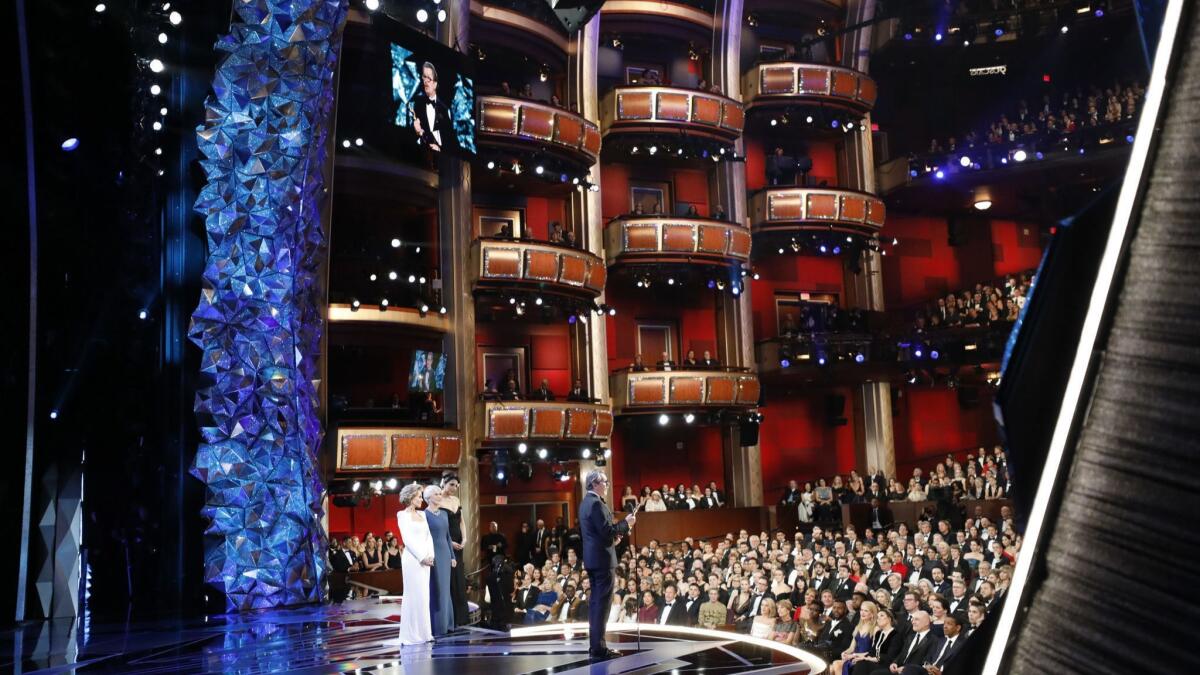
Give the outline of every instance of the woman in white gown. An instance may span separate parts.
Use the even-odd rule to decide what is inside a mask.
[[[397,513],[398,525],[404,547],[402,555],[403,597],[399,638],[402,645],[418,645],[432,641],[429,592],[430,586],[430,570],[434,562],[433,542],[424,511],[419,510],[422,505],[422,486],[415,483],[404,486],[398,497],[405,508]]]

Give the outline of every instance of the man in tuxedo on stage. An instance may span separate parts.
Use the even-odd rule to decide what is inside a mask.
[[[618,652],[608,649],[604,639],[607,619],[610,609],[614,585],[613,571],[617,564],[615,545],[618,536],[627,535],[636,521],[635,514],[629,514],[622,522],[614,523],[612,512],[603,498],[609,487],[608,475],[598,470],[591,470],[585,477],[584,485],[586,492],[580,507],[579,520],[583,540],[584,566],[592,583],[592,591],[588,599],[589,629],[589,654],[594,659],[604,659],[619,656]]]
[[[413,126],[419,144],[427,145],[432,151],[453,150],[457,143],[455,132],[447,103],[438,97],[438,75],[436,67],[426,60],[421,66],[421,88],[413,98],[412,106]]]

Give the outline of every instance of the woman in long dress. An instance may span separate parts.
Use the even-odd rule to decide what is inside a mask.
[[[432,632],[435,637],[444,635],[454,628],[454,610],[451,595],[451,569],[457,565],[453,552],[447,513],[440,509],[442,490],[438,485],[429,485],[424,490],[424,496],[427,506],[425,513],[433,545],[434,564],[431,573],[429,588]]]
[[[429,594],[430,582],[430,571],[435,561],[433,542],[425,513],[419,509],[422,505],[421,486],[415,483],[404,486],[398,497],[405,508],[397,514],[398,526],[404,546],[402,557],[403,587],[404,591],[401,609],[401,624],[399,638],[402,645],[419,645],[432,640]]]
[[[449,520],[451,542],[455,560],[455,564],[451,574],[451,597],[454,608],[454,626],[466,626],[469,622],[469,609],[466,593],[466,582],[463,551],[463,543],[464,539],[462,529],[463,514],[457,494],[459,486],[459,480],[455,474],[444,474],[442,479],[443,495],[440,509],[446,512]]]

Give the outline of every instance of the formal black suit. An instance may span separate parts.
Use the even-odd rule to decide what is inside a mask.
[[[349,550],[340,548],[335,551],[331,551],[329,557],[331,567],[333,571],[343,573],[348,572],[350,568],[356,564],[354,556]]]
[[[779,503],[782,505],[793,504],[798,504],[801,500],[801,490],[788,488],[784,490]]]
[[[568,401],[577,402],[588,402],[590,399],[585,391],[581,388],[572,388],[568,394],[567,399]]]
[[[515,606],[523,609],[527,612],[531,611],[536,607],[538,598],[540,594],[540,588],[532,585],[525,589],[517,589],[516,596]]]
[[[928,661],[934,665],[944,669],[947,663],[961,650],[962,646],[966,639],[964,635],[960,632],[955,638],[951,638],[943,636],[936,644],[932,645],[927,654]]]
[[[692,599],[688,597],[684,597],[684,604],[688,617],[688,625],[695,626],[699,624],[699,610],[701,605],[704,604],[705,600],[701,598]]]
[[[868,524],[874,529],[885,529],[894,524],[894,517],[890,508],[882,504],[877,508],[872,508],[868,515]],[[877,520],[881,524],[878,528],[874,524]]]
[[[453,150],[457,148],[457,138],[446,101],[440,97],[433,101],[428,98],[421,88],[412,99],[412,113],[415,120],[419,120],[423,133],[418,136],[417,143],[429,146],[436,144],[442,150]],[[431,105],[434,111],[432,127],[427,110]],[[414,121],[414,131],[417,126]]]
[[[539,387],[539,388],[533,391],[530,397],[531,400],[550,401],[555,401],[555,396],[552,391],[546,388]]]
[[[846,618],[838,620],[831,616],[818,635],[816,640],[817,644],[828,644],[831,653],[840,654],[849,647],[853,639],[854,625]]]
[[[583,564],[592,583],[592,591],[588,599],[589,611],[589,642],[591,653],[596,654],[607,651],[604,635],[614,587],[613,572],[618,563],[613,540],[619,535],[628,535],[629,529],[627,521],[613,522],[613,515],[605,501],[590,489],[585,495],[580,507],[579,520],[583,541]]]
[[[810,580],[810,587],[816,591],[818,598],[824,590],[833,590],[834,586],[834,580],[830,577],[827,576],[819,580],[814,578]]]
[[[664,602],[660,609],[659,618],[657,623],[661,624],[677,626],[689,626],[689,615],[684,601],[677,596],[673,603],[668,604]]]
[[[872,672],[872,675],[890,675],[890,665],[894,664],[900,667],[902,675],[925,675],[923,664],[927,661],[932,645],[940,641],[931,631],[926,631],[925,635],[920,637],[920,641],[914,647],[914,642],[919,638],[918,634],[914,632],[906,636],[897,655],[886,664],[882,660]]]

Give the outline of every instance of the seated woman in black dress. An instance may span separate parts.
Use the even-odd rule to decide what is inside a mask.
[[[389,540],[384,551],[385,568],[389,569],[398,570],[402,569],[401,562],[401,557],[402,551],[398,545],[398,541],[394,538]]]

